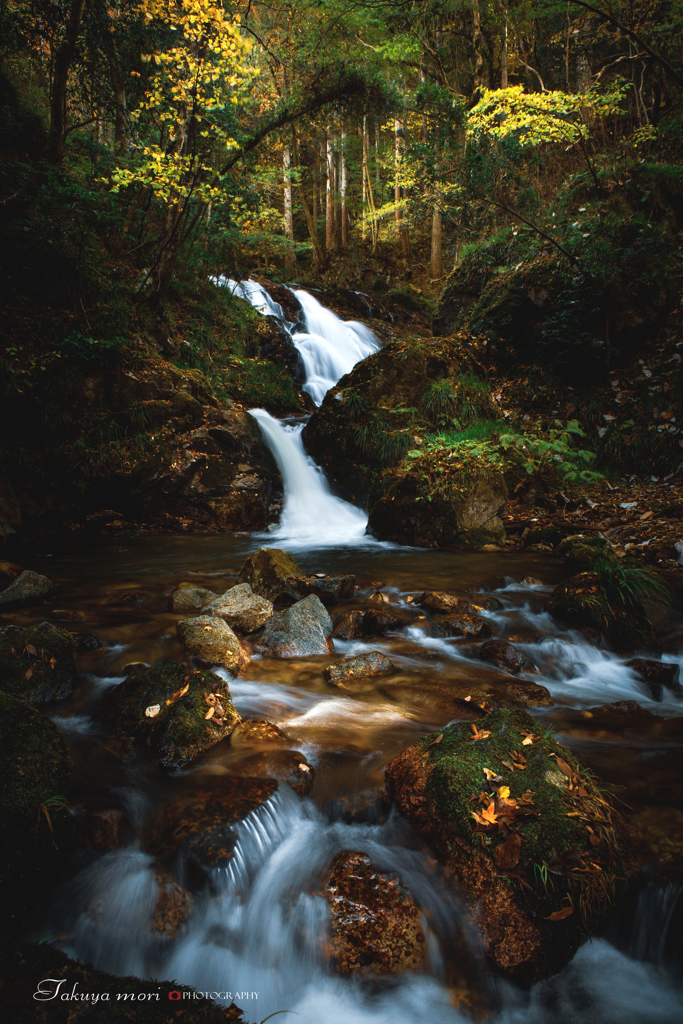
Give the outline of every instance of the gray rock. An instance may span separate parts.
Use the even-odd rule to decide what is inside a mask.
[[[491,636],[492,632],[490,625],[481,616],[464,614],[439,614],[434,617],[434,623],[442,637],[484,637]]]
[[[290,594],[289,576],[302,576],[301,570],[292,555],[281,549],[261,548],[246,559],[239,574],[239,581],[250,585],[254,592],[272,601],[276,600],[281,596]]]
[[[205,614],[219,617],[231,627],[242,633],[251,633],[260,628],[273,614],[273,606],[271,601],[254,593],[249,583],[244,583],[234,586],[210,602],[204,609]]]
[[[521,653],[510,643],[501,639],[487,640],[479,650],[478,655],[480,659],[491,663],[502,670],[514,674],[518,673],[525,667],[525,660]]]
[[[342,613],[336,616],[334,620],[333,637],[341,639],[357,639],[363,636],[362,626],[363,612],[359,610],[353,610],[351,611]]]
[[[255,642],[255,649],[261,653],[280,658],[291,658],[330,654],[334,650],[332,638],[332,622],[328,612],[318,597],[313,594],[268,620],[261,637]]]
[[[181,584],[171,595],[171,609],[176,612],[195,611],[201,610],[206,605],[219,596],[216,593],[208,589],[185,584]]]
[[[302,577],[290,577],[288,581],[290,593],[297,599],[306,597],[312,594],[317,595],[325,605],[333,605],[349,598],[353,593],[357,577],[351,574],[327,576],[316,574]]]
[[[249,657],[232,630],[223,620],[214,616],[205,615],[194,618],[179,621],[176,628],[178,636],[188,652],[211,665],[218,664],[227,668],[235,674],[248,663]]]
[[[43,598],[47,596],[53,589],[53,584],[51,580],[30,570],[25,570],[7,588],[0,593],[0,608],[7,609],[39,602]]]
[[[393,663],[383,654],[373,651],[350,658],[329,667],[325,670],[325,676],[329,684],[343,687],[346,682],[361,678],[388,674],[394,669]]]

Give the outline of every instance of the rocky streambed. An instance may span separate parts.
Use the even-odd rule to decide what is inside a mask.
[[[2,969],[29,988],[44,975],[78,979],[80,987],[115,992],[125,976],[136,993],[168,991],[171,980],[239,1008],[249,1022],[291,1008],[305,1021],[454,1020],[491,1015],[497,1021],[673,1021],[683,1005],[674,981],[682,921],[679,897],[683,820],[680,796],[682,620],[674,602],[622,610],[602,605],[584,542],[565,544],[565,562],[537,553],[423,551],[372,544],[355,549],[257,550],[254,538],[135,539],[34,559],[28,578],[9,566],[1,635],[4,773],[3,879],[5,931],[13,938]],[[211,1003],[185,1008],[180,1019],[209,1019]],[[31,945],[47,938],[59,951]]]

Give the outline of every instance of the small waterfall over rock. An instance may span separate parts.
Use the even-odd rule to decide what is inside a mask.
[[[303,424],[289,425],[272,417],[265,409],[254,409],[249,412],[257,420],[282,474],[285,493],[285,504],[279,526],[270,533],[274,539],[296,545],[316,546],[359,544],[365,534],[367,515],[356,507],[332,495],[324,473],[305,452],[301,435]],[[372,331],[359,321],[344,322],[309,293],[301,289],[291,290],[302,308],[306,330],[302,330],[287,320],[282,308],[258,282],[248,280],[239,282],[220,277],[217,283],[230,288],[233,293],[249,302],[261,313],[276,318],[282,329],[288,333],[302,360],[306,375],[304,390],[310,394],[316,406],[320,406],[327,392],[360,361],[379,349],[380,345]]]

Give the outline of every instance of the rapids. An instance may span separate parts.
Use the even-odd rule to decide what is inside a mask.
[[[432,854],[396,813],[378,810],[386,763],[416,739],[462,716],[460,700],[479,684],[505,687],[504,675],[475,657],[472,643],[433,637],[428,617],[373,642],[335,641],[335,658],[371,649],[390,655],[397,672],[346,692],[331,689],[322,675],[330,657],[283,661],[255,657],[241,678],[228,681],[240,715],[275,721],[317,772],[312,793],[303,799],[283,784],[269,800],[236,826],[237,842],[227,869],[217,869],[193,896],[193,911],[176,936],[163,938],[150,928],[159,889],[154,859],[145,847],[145,831],[161,804],[223,776],[250,774],[250,750],[221,742],[177,778],[162,777],[139,757],[118,758],[93,722],[92,710],[105,688],[121,683],[128,664],[183,657],[167,597],[182,579],[222,592],[230,586],[245,557],[264,542],[261,536],[107,539],[41,560],[35,568],[61,580],[60,606],[80,610],[79,632],[96,632],[105,646],[81,656],[82,679],[72,698],[49,711],[68,739],[75,767],[74,798],[80,805],[120,807],[130,825],[130,837],[119,850],[83,853],[58,891],[50,894],[35,939],[50,937],[71,956],[111,972],[191,984],[201,991],[258,992],[256,1003],[244,1007],[251,1020],[261,1021],[271,1013],[293,1011],[299,1024],[466,1024],[472,994],[475,1020],[484,1011],[491,1024],[670,1024],[683,1018],[683,993],[677,979],[682,904],[679,887],[645,884],[620,910],[603,936],[588,941],[560,974],[524,992],[489,975],[478,935],[461,911],[459,895],[436,865]],[[278,422],[263,410],[252,410],[282,469],[286,498],[281,523],[267,538],[294,551],[303,571],[354,572],[361,588],[353,603],[367,606],[378,579],[389,602],[407,610],[424,589],[464,589],[492,571],[506,576],[495,585],[493,609],[481,608],[497,636],[513,639],[531,666],[520,679],[548,687],[556,706],[532,712],[611,786],[620,786],[634,822],[679,803],[682,700],[670,694],[657,705],[621,657],[554,623],[541,608],[562,569],[543,554],[419,550],[376,544],[364,536],[365,514],[330,494],[324,475],[303,450],[299,425]],[[320,890],[330,859],[343,849],[369,853],[376,870],[398,873],[422,910],[429,953],[423,973],[381,980],[340,979],[331,972],[325,957],[330,912]],[[266,314],[276,316],[303,356],[310,394],[319,403],[340,374],[377,347],[376,339],[358,325],[345,325],[305,292],[297,291],[307,330],[295,329],[259,284],[224,282]],[[591,707],[630,699],[652,713],[633,735],[593,729]],[[682,618],[671,610],[657,624],[669,651],[683,647]],[[34,623],[37,612],[13,612],[13,622]]]

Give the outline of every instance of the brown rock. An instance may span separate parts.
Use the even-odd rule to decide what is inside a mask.
[[[679,666],[674,663],[669,663],[643,658],[636,658],[626,662],[626,666],[633,669],[644,683],[646,691],[657,703],[662,701],[664,688],[674,692],[681,692],[679,681]]]
[[[352,575],[343,575],[323,576],[319,574],[300,577],[290,577],[288,581],[292,596],[296,598],[303,598],[311,594],[317,596],[327,607],[348,599],[353,593],[355,587],[356,577]]]
[[[342,613],[334,617],[332,634],[333,638],[346,639],[357,639],[363,636],[362,627],[363,612],[354,609],[353,611]]]
[[[326,668],[324,674],[329,684],[334,686],[343,687],[346,682],[359,678],[384,675],[393,671],[394,666],[390,659],[379,652],[369,652],[342,661]]]
[[[476,610],[471,602],[450,592],[434,591],[425,592],[415,598],[415,602],[425,609],[431,612],[469,614]]]
[[[425,961],[426,942],[418,907],[397,876],[375,873],[370,857],[363,853],[343,851],[335,858],[325,893],[331,912],[331,964],[338,975],[390,974],[420,969]]]
[[[71,807],[74,844],[78,847],[112,851],[120,848],[131,839],[132,828],[125,811],[119,807],[86,806]]]
[[[442,614],[434,616],[434,623],[440,635],[447,637],[482,637],[491,636],[492,630],[488,622],[480,616],[456,613],[454,614]]]
[[[481,660],[489,662],[504,671],[514,674],[520,673],[525,664],[525,660],[519,651],[511,644],[504,640],[498,639],[493,639],[485,642],[479,650],[478,655]]]
[[[218,596],[213,591],[182,582],[172,594],[170,601],[171,610],[177,612],[200,611],[205,605],[214,600]]]
[[[233,731],[230,738],[231,745],[259,745],[265,743],[289,743],[288,739],[284,732],[275,724],[267,721],[250,718],[242,720]]]
[[[289,593],[288,576],[302,577],[301,570],[292,555],[280,549],[261,548],[247,558],[241,569],[238,577],[240,583],[249,583],[255,593],[273,601]]]
[[[208,615],[179,621],[176,627],[177,635],[189,653],[210,665],[220,665],[237,674],[245,669],[249,662],[250,656],[248,648],[238,640],[231,628],[219,617]]]
[[[363,613],[361,627],[363,635],[367,637],[383,636],[388,632],[395,632],[411,624],[415,617],[401,609],[385,607],[381,610],[372,609]]]
[[[162,869],[156,869],[155,874],[159,889],[154,914],[151,925],[151,930],[168,939],[175,938],[181,930],[193,908],[193,901],[189,892],[181,887],[173,876],[169,872]]]

